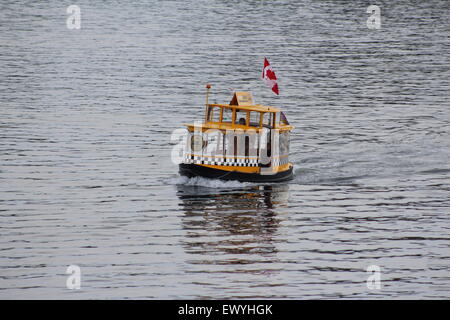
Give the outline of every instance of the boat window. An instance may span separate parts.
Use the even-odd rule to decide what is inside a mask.
[[[236,120],[235,124],[244,125],[246,125],[247,110],[242,110],[236,109]]]
[[[250,140],[249,136],[245,136],[245,157],[249,157],[249,148]]]
[[[223,134],[222,144],[223,154],[224,158],[226,155],[227,149],[229,148],[229,144],[226,134]]]
[[[213,122],[219,122],[220,114],[220,108],[218,107],[209,107],[208,110],[208,118],[207,116],[208,121]]]
[[[211,119],[213,112],[213,107],[208,107],[208,111],[207,115],[206,119],[207,117],[207,121],[211,121]]]
[[[232,121],[232,109],[230,108],[224,108],[223,113],[223,117],[222,122],[229,123],[233,122]]]
[[[260,117],[260,113],[258,112],[250,112],[250,126],[259,127]]]
[[[263,126],[268,128],[272,128],[272,113],[264,113],[263,116]]]
[[[285,125],[289,125],[289,120],[288,122],[287,118],[283,112],[280,112],[280,123]]]
[[[289,153],[289,148],[290,132],[288,131],[282,131],[284,132],[280,132],[279,139],[279,150],[280,155],[288,155]]]

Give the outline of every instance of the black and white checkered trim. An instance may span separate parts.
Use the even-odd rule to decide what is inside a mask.
[[[184,159],[184,163],[203,164],[209,165],[228,166],[256,167],[258,166],[258,159],[240,158],[234,158],[212,157],[205,157],[190,155],[186,155]]]
[[[289,163],[289,159],[286,155],[286,157],[274,157],[272,161],[273,161],[273,165],[274,167],[283,165]]]
[[[289,157],[286,156],[284,157],[279,158],[279,165],[284,165],[288,163],[289,163]]]

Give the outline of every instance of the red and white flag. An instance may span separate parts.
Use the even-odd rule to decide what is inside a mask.
[[[262,78],[266,84],[266,85],[270,87],[275,94],[279,95],[278,85],[276,79],[277,81],[277,78],[274,71],[267,58],[265,58],[264,63],[263,71],[262,74]]]

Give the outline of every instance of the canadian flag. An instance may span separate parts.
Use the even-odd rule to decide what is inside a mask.
[[[262,73],[262,78],[266,84],[266,85],[270,87],[275,94],[279,95],[278,85],[276,79],[277,81],[277,78],[274,71],[267,58],[265,58],[264,63],[264,65]]]

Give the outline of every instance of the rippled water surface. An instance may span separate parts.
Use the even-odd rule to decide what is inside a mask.
[[[68,1],[10,1],[0,3],[0,298],[95,298],[299,298],[450,298],[450,101],[449,97],[450,61],[449,31],[450,5],[449,1],[377,1],[381,8],[381,30],[370,30],[366,26],[368,1],[76,1],[81,9],[81,30],[69,30],[66,25]],[[291,144],[291,158],[295,166],[295,179],[288,184],[262,185],[180,178],[170,156],[174,143],[170,141],[171,132],[183,123],[201,119],[204,100],[204,83],[213,83],[212,102],[228,102],[234,90],[252,90],[256,102],[282,107],[295,128]],[[279,79],[280,96],[274,96],[259,78],[264,56],[270,59]],[[73,263],[81,268],[81,290],[66,289],[66,268]],[[381,267],[381,290],[369,290],[366,284],[370,264]]]

